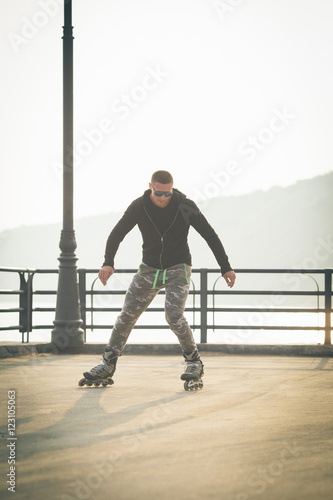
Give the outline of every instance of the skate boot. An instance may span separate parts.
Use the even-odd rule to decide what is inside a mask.
[[[199,354],[196,349],[194,352],[188,355],[184,354],[185,362],[186,367],[184,372],[180,378],[185,381],[184,384],[184,390],[194,390],[201,389],[203,386],[202,376],[204,375],[203,365]]]
[[[89,386],[93,385],[97,387],[101,385],[104,387],[114,384],[112,377],[115,373],[118,356],[108,345],[105,349],[102,360],[98,365],[94,367],[89,371],[83,373],[84,377],[79,381],[78,385],[81,387],[85,385]]]

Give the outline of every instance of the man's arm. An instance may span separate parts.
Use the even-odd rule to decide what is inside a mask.
[[[110,277],[114,272],[114,258],[121,242],[124,238],[133,228],[137,223],[137,210],[134,205],[134,201],[128,208],[125,212],[123,216],[116,225],[111,232],[108,238],[106,245],[105,253],[104,262],[99,272],[99,277],[104,286]]]
[[[191,203],[191,214],[189,219],[190,223],[205,240],[211,249],[221,269],[221,273],[227,284],[231,288],[234,284],[236,279],[236,275],[231,266],[224,248],[219,237],[207,220],[193,201]]]

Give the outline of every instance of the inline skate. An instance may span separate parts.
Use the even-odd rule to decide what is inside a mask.
[[[203,382],[202,377],[204,374],[204,366],[200,358],[198,351],[194,351],[192,354],[188,355],[184,354],[185,361],[184,364],[186,365],[184,373],[182,374],[180,378],[185,381],[184,384],[184,389],[188,391],[189,390],[197,390],[203,388]]]
[[[83,378],[77,383],[81,387],[85,385],[89,387],[93,386],[97,387],[101,385],[104,387],[115,384],[112,378],[115,372],[118,356],[111,348],[107,347],[106,348],[103,355],[102,361],[98,365],[94,367],[90,370],[83,373],[84,378]]]

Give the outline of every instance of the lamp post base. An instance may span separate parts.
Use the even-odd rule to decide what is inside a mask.
[[[60,245],[62,251],[59,259],[59,272],[56,311],[55,319],[53,322],[55,328],[52,331],[51,342],[57,352],[67,352],[76,348],[80,348],[84,343],[84,331],[81,327],[83,323],[80,312],[80,306],[78,286],[75,250],[76,246],[75,235],[74,231],[62,231]]]
[[[55,327],[52,331],[51,342],[53,346],[55,351],[65,353],[74,350],[83,346],[84,344],[84,331],[80,328],[82,324],[82,320],[54,320],[54,325]]]

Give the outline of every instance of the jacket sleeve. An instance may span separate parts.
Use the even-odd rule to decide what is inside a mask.
[[[106,245],[104,261],[103,266],[107,266],[106,265],[114,267],[114,258],[120,244],[123,240],[126,235],[130,232],[137,223],[137,215],[138,211],[136,206],[138,201],[136,199],[127,209],[122,217],[113,229],[110,234],[107,241]]]
[[[191,214],[189,219],[190,223],[194,228],[205,240],[209,246],[213,253],[221,269],[221,273],[222,275],[231,270],[232,268],[229,262],[228,257],[223,246],[221,241],[219,237],[197,206],[193,201],[187,200],[191,203],[190,207]]]

